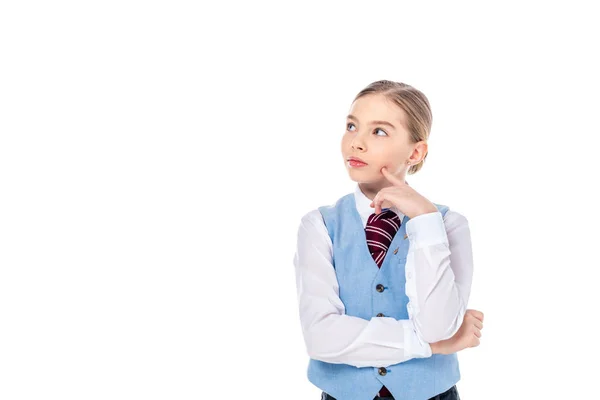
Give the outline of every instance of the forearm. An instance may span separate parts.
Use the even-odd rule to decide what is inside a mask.
[[[408,320],[397,320],[386,317],[375,317],[370,320],[366,320],[356,317],[345,315],[331,315],[316,322],[302,321],[304,328],[304,336],[307,350],[310,357],[314,359],[330,363],[340,363],[352,365],[358,367],[383,367],[408,361],[414,358],[426,358],[432,355],[429,344],[419,340],[412,327],[412,322]]]

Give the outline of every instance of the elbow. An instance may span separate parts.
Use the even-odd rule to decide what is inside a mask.
[[[325,322],[330,319],[328,315],[317,321],[315,321],[306,328],[303,333],[307,353],[309,357],[316,360],[325,361],[326,354],[327,354],[332,350],[327,348],[328,341],[326,341],[327,336],[327,332],[324,331],[325,327]]]
[[[352,345],[338,339],[336,340],[335,332],[339,332],[342,327],[336,326],[340,319],[340,315],[335,313],[330,313],[321,317],[305,328],[304,333],[304,337],[307,353],[310,358],[316,360],[331,363],[345,363],[355,365],[348,360],[347,354]]]
[[[307,353],[310,358],[319,361],[330,362],[327,350],[323,347],[322,342],[316,335],[307,334],[305,340]]]
[[[315,351],[315,349],[310,347],[307,347],[307,353],[310,359],[321,361],[325,361],[325,359],[324,359],[319,351]]]
[[[314,339],[314,334],[309,331],[304,333],[305,345],[308,356],[312,359],[314,359],[318,360],[319,358],[319,350],[315,340]]]

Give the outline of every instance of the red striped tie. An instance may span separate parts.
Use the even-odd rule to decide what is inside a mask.
[[[378,267],[380,267],[384,259],[390,244],[394,236],[402,224],[396,213],[389,209],[385,209],[378,214],[373,213],[369,216],[365,230],[368,247],[370,252]],[[386,387],[382,385],[382,389],[379,391],[378,396],[383,397],[393,397]]]
[[[380,268],[389,246],[394,236],[401,225],[401,222],[397,214],[390,209],[385,209],[378,214],[373,213],[369,216],[365,230],[368,247],[375,262]]]

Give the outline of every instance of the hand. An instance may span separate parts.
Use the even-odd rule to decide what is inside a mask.
[[[483,313],[477,310],[467,309],[462,324],[457,333],[450,338],[431,344],[432,350],[433,353],[442,354],[450,354],[455,353],[469,347],[477,347],[480,343],[481,331],[479,330],[483,329]]]
[[[375,213],[380,214],[383,202],[387,201],[395,206],[399,210],[410,218],[423,214],[438,211],[437,207],[431,202],[417,192],[403,181],[399,179],[388,171],[386,167],[381,168],[382,174],[394,185],[381,189],[377,194],[371,203],[370,206],[375,208]]]

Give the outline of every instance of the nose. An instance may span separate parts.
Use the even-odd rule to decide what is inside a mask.
[[[364,150],[364,145],[362,139],[362,137],[358,134],[357,133],[353,139],[352,138],[351,146],[353,149]]]

